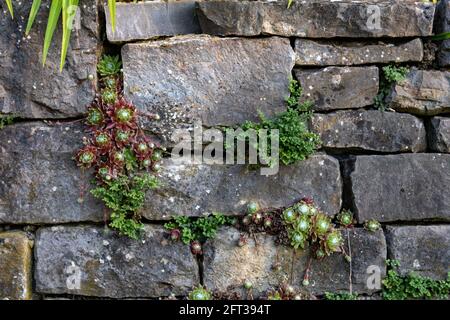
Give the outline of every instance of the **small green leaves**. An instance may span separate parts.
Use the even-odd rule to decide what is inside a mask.
[[[409,69],[405,67],[399,67],[394,65],[391,65],[383,67],[383,71],[382,75],[380,79],[380,87],[378,95],[375,98],[374,103],[377,108],[383,112],[386,108],[386,99],[390,92],[392,85],[396,83],[404,80],[409,72]]]
[[[397,260],[387,260],[386,263],[388,269],[386,278],[382,281],[383,287],[382,295],[384,300],[395,300],[418,299],[448,299],[450,295],[450,272],[448,275],[446,280],[436,280],[426,277],[424,277],[411,273],[402,277],[397,271],[399,264]]]
[[[4,128],[5,126],[10,125],[14,122],[15,117],[13,115],[9,115],[1,114],[0,112],[0,130]]]

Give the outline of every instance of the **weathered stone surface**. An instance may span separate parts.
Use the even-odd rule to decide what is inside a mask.
[[[430,148],[434,151],[446,153],[450,153],[450,118],[439,117],[435,117],[431,119],[430,136]]]
[[[204,33],[219,35],[230,35],[253,36],[263,34],[280,35],[288,37],[294,36],[309,38],[327,38],[338,37],[359,38],[386,37],[403,37],[426,36],[431,35],[434,15],[434,5],[427,3],[415,3],[400,1],[396,2],[388,1],[369,1],[359,2],[347,0],[345,1],[294,1],[293,5],[288,9],[285,1],[270,2],[266,1],[257,2],[245,1],[215,1],[199,2],[198,7],[198,13],[200,24]]]
[[[0,197],[0,223],[56,223],[80,221],[103,221],[103,207],[91,197],[88,191],[90,184],[91,175],[87,172],[83,175],[72,158],[82,145],[83,132],[80,124],[67,123],[49,125],[42,122],[34,122],[30,123],[21,123],[5,127],[0,133]],[[84,202],[79,204],[78,200],[84,188]]]
[[[450,72],[427,70],[422,70],[412,69],[405,80],[395,84],[388,99],[392,108],[398,111],[422,115],[434,115],[442,113],[450,112]]]
[[[256,296],[261,296],[269,289],[278,287],[283,280],[287,277],[292,285],[308,291],[313,294],[322,294],[327,291],[332,292],[349,291],[349,277],[350,267],[342,255],[335,254],[320,261],[313,259],[311,265],[309,287],[302,287],[302,282],[310,254],[308,249],[295,251],[290,248],[275,245],[273,236],[256,235],[256,242],[251,236],[246,246],[238,247],[237,242],[241,233],[232,228],[223,228],[213,240],[207,242],[204,247],[204,283],[209,289],[229,292],[236,291],[246,296],[242,289],[244,281],[249,280],[253,285],[252,293]],[[367,281],[370,274],[366,269],[370,266],[376,266],[381,272],[381,278],[385,273],[386,245],[383,232],[379,231],[372,233],[360,228],[349,231],[352,257],[352,279],[353,289],[359,293],[370,293],[374,291],[367,288]],[[279,271],[272,268],[276,263],[281,267]],[[346,231],[342,231],[346,240]]]
[[[364,107],[372,104],[378,92],[379,80],[378,67],[327,67],[322,69],[296,69],[295,74],[303,89],[303,94],[300,101],[310,101],[314,102],[313,109],[317,111],[325,111],[337,109],[347,109]]]
[[[226,214],[242,214],[245,210],[247,203],[251,201],[257,201],[261,207],[276,207],[285,206],[303,197],[312,197],[321,209],[330,214],[334,214],[339,211],[341,203],[341,180],[338,160],[324,155],[316,155],[305,161],[289,166],[280,166],[279,174],[267,176],[261,175],[260,170],[249,171],[245,165],[208,165],[182,164],[168,160],[164,162],[160,180],[165,183],[162,187],[148,193],[146,204],[143,213],[146,218],[153,220],[168,219],[172,216],[179,215],[200,216],[206,213],[219,212]]]
[[[435,33],[438,34],[445,32],[450,32],[450,0],[440,0],[436,7],[435,28]],[[440,67],[450,67],[450,40],[444,40],[440,46],[440,50],[437,55],[437,60]]]
[[[146,225],[142,239],[138,241],[119,236],[113,231],[104,228],[83,226],[77,227],[56,227],[39,229],[37,233],[35,255],[36,259],[35,278],[37,292],[42,293],[61,294],[65,293],[89,296],[101,296],[118,298],[131,297],[151,297],[168,296],[172,293],[176,295],[186,295],[199,281],[198,265],[189,248],[180,242],[176,243],[171,242],[166,239],[163,227]]]
[[[370,219],[375,219],[379,221],[412,221],[428,219],[450,220],[450,194],[445,191],[450,189],[450,155],[438,154],[403,154],[401,155],[373,156],[361,156],[357,157],[354,171],[351,175],[351,179],[355,204],[359,221],[363,222]]]
[[[7,13],[0,16],[0,113],[10,113],[25,118],[59,118],[79,116],[85,111],[85,105],[91,102],[95,93],[98,35],[97,0],[86,0],[80,6],[80,13],[75,20],[66,63],[63,72],[59,71],[61,33],[60,26],[56,31],[53,42],[48,54],[46,66],[42,67],[41,54],[50,0],[44,0],[29,37],[23,36],[32,1],[23,1],[14,3],[15,17],[13,21]],[[89,75],[95,76],[93,81],[88,80]]]
[[[423,59],[423,44],[420,39],[416,39],[398,44],[381,42],[377,43],[357,42],[341,42],[319,41],[304,39],[296,39],[295,43],[296,65],[303,66],[319,66],[342,65],[355,65],[377,63],[420,61]]]
[[[288,94],[288,82],[294,62],[294,53],[288,40],[276,37],[261,39],[215,38],[204,36],[195,36],[177,37],[167,40],[125,45],[121,51],[124,65],[124,85],[125,95],[144,111],[160,114],[161,120],[147,125],[152,131],[161,135],[164,140],[169,141],[174,130],[178,128],[192,128],[194,120],[201,120],[204,126],[229,125],[239,124],[247,120],[258,120],[257,110],[269,115],[285,110],[285,98]]]
[[[105,5],[107,39],[114,43],[149,39],[162,36],[172,36],[176,35],[202,33],[195,12],[195,1],[184,0],[175,2],[153,2],[128,4],[122,3],[118,3],[116,7],[116,27],[113,33],[108,7]]]
[[[27,300],[31,299],[32,293],[31,267],[32,261],[32,248],[33,244],[23,232],[5,232],[0,234],[0,300],[4,299],[13,300]]]
[[[450,250],[450,226],[446,225],[435,225],[433,226],[398,226],[400,227],[388,226],[386,229],[386,238],[389,250],[389,259],[394,259],[400,262],[399,272],[404,275],[411,272],[436,279],[447,279],[447,273],[449,272]]]
[[[374,110],[353,110],[349,111],[338,111],[334,113],[322,114],[314,114],[312,121],[312,130],[319,134],[323,143],[323,147],[334,149],[365,150],[383,152],[421,152],[425,151],[427,147],[425,126],[421,120],[412,115]]]

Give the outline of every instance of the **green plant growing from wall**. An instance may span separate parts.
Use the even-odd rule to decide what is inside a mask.
[[[233,224],[236,220],[231,217],[227,217],[219,213],[213,213],[212,215],[205,217],[198,218],[183,216],[179,216],[164,225],[165,228],[170,231],[170,238],[174,241],[180,240],[185,244],[190,244],[192,253],[197,255],[202,254],[201,247],[201,243],[216,236],[217,231],[220,226]]]
[[[246,141],[248,135],[245,133],[249,130],[254,130],[257,132],[262,129],[268,130],[269,133],[272,130],[278,130],[279,146],[279,158],[282,164],[286,165],[290,165],[306,159],[316,151],[321,144],[319,136],[314,133],[309,131],[308,122],[312,118],[311,102],[300,103],[299,100],[302,94],[302,90],[299,84],[296,80],[291,80],[289,86],[290,95],[286,100],[288,110],[277,115],[269,120],[263,113],[259,113],[260,121],[259,123],[248,121],[241,126],[244,132],[237,136],[237,140]],[[268,137],[266,156],[270,154],[271,136]],[[259,151],[259,146],[257,142],[252,148]],[[265,162],[270,166],[269,159]]]
[[[383,285],[382,294],[383,299],[388,300],[424,299],[448,299],[450,294],[450,272],[446,280],[435,280],[430,278],[417,275],[413,273],[403,276],[398,273],[399,262],[396,260],[387,260],[386,262],[388,270],[386,278],[382,282]]]
[[[380,79],[380,86],[378,95],[375,98],[374,103],[377,108],[383,112],[386,108],[386,99],[389,94],[392,87],[395,83],[401,82],[405,80],[408,73],[409,73],[409,69],[405,67],[401,67],[393,65],[389,65],[382,68],[382,75]]]
[[[358,295],[357,293],[341,292],[334,293],[330,292],[325,292],[324,298],[327,300],[356,300],[358,299]]]
[[[91,194],[104,202],[105,206],[111,210],[111,221],[109,225],[120,233],[134,239],[138,238],[143,227],[139,213],[144,204],[146,191],[158,187],[158,181],[152,173],[158,172],[161,168],[159,163],[162,157],[162,150],[157,143],[145,135],[138,122],[139,114],[135,107],[124,99],[122,91],[121,63],[118,57],[104,56],[98,64],[98,72],[100,76],[100,93],[88,108],[86,120],[90,137],[84,140],[84,146],[77,154],[75,158],[79,166],[85,170],[93,168],[95,175],[95,188],[91,190]],[[156,115],[145,115],[149,118],[156,118]]]
[[[353,221],[353,215],[344,219],[345,223],[340,221],[343,216],[351,213],[347,211],[336,216],[337,224],[333,223],[331,218],[319,210],[310,198],[304,198],[291,206],[283,208],[278,208],[260,209],[256,203],[248,203],[248,213],[240,220],[240,226],[241,230],[251,235],[260,232],[264,232],[271,235],[275,235],[277,243],[292,247],[296,250],[302,250],[309,246],[313,257],[320,260],[335,253],[339,253],[343,254],[347,262],[351,263],[351,258],[344,248],[344,239],[341,232],[340,226],[344,228],[351,228]],[[309,262],[303,280],[303,286],[309,286],[310,263]],[[240,241],[239,245],[245,245],[245,241]]]
[[[5,126],[10,125],[13,123],[14,123],[15,117],[14,115],[1,114],[0,112],[0,130],[4,128]]]

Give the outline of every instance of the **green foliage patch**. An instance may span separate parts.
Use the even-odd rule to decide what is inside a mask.
[[[388,269],[386,278],[382,281],[383,287],[382,295],[384,300],[396,300],[419,299],[448,299],[450,294],[450,271],[446,280],[436,280],[411,273],[405,276],[400,275],[397,270],[400,265],[398,261],[394,260],[387,260],[386,262]]]
[[[380,79],[380,86],[378,95],[375,98],[374,103],[377,108],[383,112],[386,108],[386,98],[389,94],[393,84],[401,82],[406,79],[407,74],[409,73],[409,69],[406,67],[401,67],[393,65],[389,65],[382,68],[382,75]]]

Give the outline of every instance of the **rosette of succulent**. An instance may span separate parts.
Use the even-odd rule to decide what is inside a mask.
[[[106,206],[111,209],[111,226],[123,234],[136,239],[144,226],[140,223],[139,211],[143,205],[145,197],[145,193],[148,189],[156,187],[158,183],[154,173],[160,170],[160,163],[162,156],[162,150],[157,142],[148,137],[139,125],[139,114],[135,106],[124,98],[122,90],[121,64],[118,57],[104,56],[98,64],[98,71],[100,78],[100,93],[87,109],[85,122],[88,128],[89,137],[84,139],[84,147],[76,154],[75,159],[80,167],[85,170],[92,168],[95,175],[96,188],[90,191],[97,198],[103,200]]]

